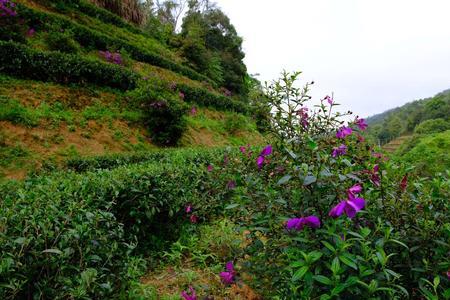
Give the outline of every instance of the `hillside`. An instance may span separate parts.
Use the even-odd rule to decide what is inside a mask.
[[[314,99],[309,95],[314,81],[298,86],[302,72],[281,72],[281,77],[264,86],[247,72],[243,59],[242,40],[230,20],[214,1],[205,0],[174,1],[108,0],[0,0],[0,299],[97,299],[140,300],[385,299],[448,299],[450,294],[450,202],[448,106],[449,92],[389,115],[380,125],[367,125],[364,119],[341,113],[333,97]],[[397,130],[390,137],[412,133],[409,138],[397,138],[395,155],[380,153],[370,140],[391,129]]]
[[[369,125],[369,133],[374,140],[384,144],[402,135],[406,135],[414,133],[427,133],[444,131],[450,128],[450,94],[448,90],[437,94],[433,97],[414,101],[401,106],[367,118],[366,120]]]
[[[251,116],[245,92],[231,92],[216,78],[211,78],[188,59],[178,50],[143,30],[141,26],[130,23],[110,12],[83,0],[69,1],[19,0],[13,8],[12,13],[1,17],[0,46],[0,178],[23,178],[27,173],[36,171],[43,165],[57,165],[66,159],[111,153],[122,153],[150,150],[168,146],[204,147],[261,143],[262,139]],[[156,118],[164,114],[168,118]],[[228,76],[225,70],[223,76]]]

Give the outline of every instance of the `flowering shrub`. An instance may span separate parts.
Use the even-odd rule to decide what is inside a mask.
[[[13,1],[9,0],[0,0],[0,18],[3,17],[13,17],[17,16],[17,13],[15,9],[16,5]]]
[[[189,110],[189,106],[181,100],[176,92],[167,90],[162,82],[155,81],[145,83],[144,85],[130,93],[131,101],[136,105],[144,109],[146,116],[145,122],[149,129],[152,139],[154,143],[166,146],[176,145],[187,127],[185,116]]]
[[[445,177],[426,184],[417,179],[415,184],[404,167],[394,165],[364,142],[363,133],[367,127],[365,121],[358,117],[347,124],[340,118],[351,114],[332,113],[337,103],[328,96],[315,105],[309,105],[308,84],[302,89],[294,87],[298,74],[284,73],[282,79],[266,87],[268,102],[271,107],[271,130],[274,148],[268,146],[254,154],[246,147],[240,147],[241,161],[231,166],[240,175],[236,190],[245,191],[245,195],[235,199],[235,203],[229,206],[228,215],[249,231],[248,237],[251,241],[245,251],[243,266],[245,271],[256,276],[254,284],[267,298],[277,296],[283,299],[336,298],[351,299],[364,297],[384,298],[418,297],[426,294],[429,300],[450,293],[446,273],[450,267],[448,238],[450,233],[449,202],[441,202],[450,194],[450,180]]]
[[[0,40],[12,41],[21,42],[25,42],[26,27],[22,23],[18,16],[17,9],[17,5],[14,1],[8,0],[0,0]]]
[[[108,62],[119,65],[122,65],[123,63],[122,57],[120,53],[119,52],[115,52],[111,53],[110,51],[99,51],[100,56],[106,60]]]

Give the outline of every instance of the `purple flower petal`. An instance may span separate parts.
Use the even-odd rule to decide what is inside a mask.
[[[348,194],[349,198],[353,198],[358,194],[362,192],[362,187],[358,184],[355,185],[348,189]]]
[[[226,284],[232,284],[234,281],[234,277],[233,273],[229,272],[222,272],[218,275],[220,276],[223,283]]]
[[[362,210],[365,206],[366,202],[365,199],[361,198],[354,198],[347,201],[347,204],[350,205],[355,208],[356,211],[358,211]]]
[[[233,273],[234,271],[234,265],[232,261],[228,261],[230,262],[227,262],[225,267],[227,271]]]
[[[189,287],[190,293],[192,295],[189,295],[186,291],[182,291],[181,293],[181,297],[182,296],[184,300],[197,300],[197,297],[195,291],[192,286]]]
[[[319,218],[315,216],[308,216],[303,219],[305,224],[311,227],[312,228],[319,228],[321,224]]]
[[[352,130],[350,127],[343,127],[337,131],[336,136],[338,139],[342,139],[349,135],[351,135],[353,131]]]
[[[355,123],[361,131],[363,131],[367,129],[368,125],[365,121],[365,119],[361,118],[357,118],[355,121]]]
[[[257,165],[259,169],[261,169],[265,159],[264,158],[263,156],[259,156],[257,159]]]
[[[293,219],[289,219],[286,223],[286,229],[289,230],[300,230],[302,226],[302,219],[300,218],[291,218]]]
[[[329,213],[329,216],[335,218],[336,218],[342,215],[346,206],[346,201],[341,201],[341,202],[334,207],[333,207]]]
[[[260,156],[264,157],[272,154],[272,146],[270,145],[268,145],[261,151]]]

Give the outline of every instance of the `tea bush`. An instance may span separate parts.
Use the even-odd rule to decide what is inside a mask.
[[[160,82],[155,81],[142,86],[130,93],[131,101],[134,105],[142,108],[145,114],[144,121],[149,129],[152,139],[156,144],[168,146],[176,145],[187,127],[185,116],[188,110],[188,106],[172,92],[171,92]]]
[[[176,237],[180,222],[186,221],[180,214],[189,202],[212,213],[221,211],[230,195],[224,188],[225,178],[213,176],[208,172],[206,166],[198,163],[211,154],[192,153],[192,163],[185,162],[182,154],[176,154],[170,164],[159,162],[120,167],[111,171],[105,170],[80,174],[72,173],[56,173],[50,176],[34,177],[22,183],[6,183],[0,186],[0,220],[1,224],[0,239],[0,297],[4,299],[27,298],[75,298],[79,297],[98,298],[116,298],[128,288],[127,284],[141,274],[129,275],[130,264],[142,254],[160,250],[165,241]],[[221,164],[222,156],[214,158],[217,166]]]
[[[60,53],[58,52],[41,52],[13,42],[4,42],[0,41],[0,71],[7,74],[45,81],[50,81],[62,83],[87,83],[96,84],[102,86],[108,86],[124,90],[132,89],[135,87],[138,76],[132,72],[118,66],[108,64],[93,60],[89,60],[80,56]]]
[[[27,7],[23,5],[18,4],[18,14],[26,20],[32,26],[40,30],[54,30],[54,28],[71,31],[75,40],[84,47],[90,50],[104,50],[112,48],[119,49],[125,49],[133,59],[171,70],[186,76],[194,80],[205,81],[213,83],[210,79],[185,66],[178,64],[159,55],[123,40],[116,39],[83,25],[80,25],[64,17],[59,16],[55,14],[38,11]]]
[[[201,150],[192,151],[191,149],[166,149],[163,151],[141,152],[128,154],[118,154],[99,156],[68,159],[61,168],[79,173],[101,169],[113,169],[121,166],[142,163],[168,163],[176,161],[183,161],[187,164],[196,164],[201,166],[215,160],[219,157],[223,156],[224,150],[220,148],[215,149]]]
[[[47,34],[46,40],[49,50],[56,51],[58,51],[66,53],[71,53],[75,54],[79,52],[80,50],[80,46],[74,41],[70,32],[70,31],[61,32],[55,31],[53,31]]]
[[[229,110],[239,112],[244,114],[248,112],[248,106],[244,103],[225,96],[215,94],[205,89],[191,86],[183,84],[177,84],[175,88],[184,94],[184,101],[191,102],[199,104],[199,105],[213,107],[219,110]]]

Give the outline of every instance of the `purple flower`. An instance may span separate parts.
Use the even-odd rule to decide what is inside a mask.
[[[272,154],[272,150],[273,150],[271,145],[267,145],[261,152],[257,159],[257,165],[259,169],[263,167],[262,166],[265,160],[265,157]]]
[[[257,161],[258,170],[259,169],[261,169],[265,160],[266,159],[262,156],[258,156]]]
[[[333,105],[334,102],[332,97],[331,97],[327,95],[324,99],[325,100],[330,104],[328,105]]]
[[[342,155],[345,155],[347,151],[347,146],[346,146],[342,144],[338,147],[333,149],[332,153],[332,157],[335,158]]]
[[[99,51],[99,54],[104,57],[104,59],[108,62],[113,63],[118,65],[122,65],[123,61],[122,60],[121,54],[117,52],[116,53],[112,53],[109,51]]]
[[[273,146],[269,145],[267,146],[261,151],[260,156],[263,156],[264,157],[272,154],[272,147]]]
[[[213,166],[212,165],[208,165],[207,167],[207,171],[210,172],[214,171],[213,170]]]
[[[222,272],[219,274],[223,283],[226,284],[232,284],[234,281],[234,277],[235,273],[234,266],[232,261],[230,261],[226,263],[226,267],[225,267],[227,271],[226,272]]]
[[[308,119],[308,108],[306,107],[302,107],[298,112],[297,110],[297,115],[299,115],[301,119],[301,123],[303,127],[303,128],[307,128],[309,124]]]
[[[229,189],[233,189],[236,188],[236,182],[234,180],[230,180],[227,184],[227,188]]]
[[[336,136],[338,139],[342,139],[349,135],[351,135],[353,131],[352,130],[350,127],[345,127],[345,126],[341,128],[337,131]]]
[[[286,223],[286,229],[289,230],[295,230],[299,231],[302,230],[305,225],[310,227],[313,228],[319,228],[321,224],[319,218],[315,216],[307,216],[309,217],[299,218],[295,218],[289,219]]]
[[[242,154],[245,154],[246,152],[246,147],[244,146],[240,146],[239,149]]]
[[[182,296],[184,300],[197,300],[197,297],[195,291],[192,286],[189,287],[190,295],[185,291],[182,291],[181,294],[181,298]]]
[[[368,125],[369,124],[365,123],[365,119],[361,118],[356,118],[355,123],[358,127],[359,129],[363,131],[367,129]]]
[[[190,222],[194,224],[198,222],[198,217],[194,214],[193,213],[190,217]]]
[[[362,188],[361,185],[357,184],[348,189],[348,191],[347,191],[349,196],[347,197],[352,198],[353,198],[357,195],[362,192]]]
[[[192,107],[190,111],[190,114],[193,116],[197,114],[197,110],[196,107]]]
[[[265,160],[265,157],[270,155],[271,153],[272,155],[272,145],[267,145],[261,152],[256,160],[256,164],[258,167],[258,169],[261,169]]]
[[[179,92],[179,96],[181,100],[184,100],[185,96],[186,95],[182,92]]]
[[[344,213],[350,218],[354,217],[358,211],[362,210],[365,206],[365,200],[362,198],[352,198],[350,199],[341,201],[341,202],[334,207],[333,207],[329,213],[330,218],[331,217],[336,218],[340,216]]]
[[[448,280],[450,280],[450,270],[446,272],[446,273]]]
[[[8,16],[15,17],[17,14],[17,12],[15,11],[15,7],[17,5],[13,2],[9,0],[1,0],[0,3],[0,17]]]
[[[191,213],[192,211],[192,205],[188,205],[187,207],[186,205],[185,212],[187,213]]]
[[[33,28],[29,28],[26,34],[26,36],[30,38],[34,36],[35,32],[35,29]]]
[[[378,187],[381,185],[381,180],[379,174],[379,164],[375,165],[372,172],[370,172],[371,174],[371,180],[374,185]]]

